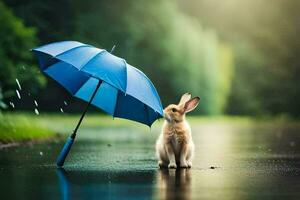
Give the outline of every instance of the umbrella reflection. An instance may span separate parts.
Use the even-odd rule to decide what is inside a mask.
[[[102,200],[103,199],[124,199],[125,196],[127,200],[128,199],[152,199],[153,183],[155,171],[147,171],[143,172],[131,171],[113,171],[115,172],[107,171],[86,171],[76,170],[66,171],[62,168],[57,168],[56,173],[58,179],[59,187],[60,199],[64,200],[75,199],[99,199],[100,196]]]
[[[173,200],[174,199],[188,200],[191,199],[191,173],[190,169],[163,169],[158,171],[157,176],[157,184],[159,199]]]
[[[68,180],[66,171],[62,168],[57,168],[57,171],[56,172],[58,177],[60,190],[61,194],[61,199],[64,200],[68,200],[70,199],[70,195],[69,182]]]

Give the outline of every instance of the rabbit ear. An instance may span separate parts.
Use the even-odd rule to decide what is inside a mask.
[[[193,110],[198,106],[200,99],[199,97],[195,97],[191,99],[186,102],[184,107],[184,111],[185,113],[189,112]]]
[[[180,100],[179,105],[183,105],[188,101],[191,99],[191,94],[190,93],[186,93],[184,94],[183,94]]]

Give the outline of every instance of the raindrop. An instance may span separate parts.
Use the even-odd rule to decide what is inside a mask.
[[[64,112],[62,108],[61,107],[60,110],[63,114]]]
[[[15,79],[17,84],[19,88],[19,90],[22,90],[19,80],[17,78]]]
[[[18,90],[16,90],[16,93],[19,99],[21,99],[21,98],[20,94]]]
[[[37,108],[34,109],[36,110],[34,110],[36,115],[39,115],[39,112]]]
[[[28,96],[31,96],[31,94],[32,93],[28,92]]]
[[[26,70],[26,68],[23,64],[22,69],[25,70]]]
[[[36,100],[34,100],[34,103],[37,108],[38,106],[38,104]]]
[[[15,106],[13,102],[9,102],[10,106],[13,108],[15,108]]]
[[[40,156],[43,156],[43,152],[41,151],[39,152]]]
[[[111,50],[110,52],[111,54],[114,50],[116,46],[117,45],[114,45]]]
[[[64,100],[64,105],[67,106],[69,104],[65,101]]]

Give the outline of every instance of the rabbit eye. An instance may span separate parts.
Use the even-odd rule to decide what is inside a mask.
[[[172,112],[176,112],[177,110],[174,108],[172,108]]]

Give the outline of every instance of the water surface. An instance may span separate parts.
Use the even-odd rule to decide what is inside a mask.
[[[0,150],[0,177],[1,199],[184,199],[293,199],[300,199],[300,128],[297,124],[291,125],[264,123],[250,125],[226,122],[222,123],[216,122],[198,123],[195,119],[192,124],[194,141],[196,145],[195,157],[192,169],[168,170],[159,170],[157,167],[154,149],[155,140],[159,133],[159,126],[155,126],[153,129],[130,126],[112,127],[86,126],[81,128],[78,137],[66,162],[64,169],[57,169],[55,165],[55,159],[63,143],[59,141],[49,142],[28,146],[21,146]]]

